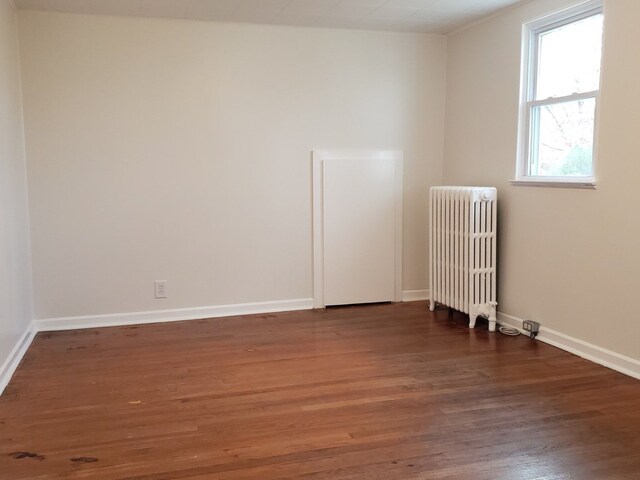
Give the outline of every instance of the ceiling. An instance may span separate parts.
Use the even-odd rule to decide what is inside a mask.
[[[490,14],[500,9],[523,2],[523,0],[14,0],[19,9],[110,15],[160,17],[216,21],[304,26],[349,28],[430,33],[447,33]]]

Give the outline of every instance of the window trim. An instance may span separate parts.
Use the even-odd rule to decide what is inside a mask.
[[[534,94],[537,86],[537,70],[539,50],[539,35],[562,26],[599,14],[603,14],[604,9],[602,0],[590,0],[580,4],[525,23],[523,24],[522,43],[521,88],[518,127],[518,145],[515,178],[511,183],[515,185],[572,187],[583,188],[594,188],[596,184],[596,175],[600,84],[598,90],[542,100],[535,100]],[[592,176],[544,176],[530,175],[528,170],[532,144],[530,140],[531,134],[531,110],[535,107],[575,101],[592,97],[595,101],[594,133],[592,166]]]

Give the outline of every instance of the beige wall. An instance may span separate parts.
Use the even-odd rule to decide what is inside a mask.
[[[19,14],[31,209],[36,319],[303,298],[312,297],[311,165],[310,151],[315,148],[399,148],[405,151],[404,289],[426,289],[426,209],[428,185],[442,183],[446,37],[350,31],[24,12]],[[153,280],[168,280],[169,299],[153,300]]]
[[[4,372],[2,367],[20,338],[24,334],[32,319],[31,277],[28,216],[23,130],[16,14],[10,0],[0,0],[0,375]]]
[[[311,148],[402,148],[405,152],[404,289],[426,289],[426,200],[428,185],[443,183],[443,142],[445,126],[444,183],[498,185],[500,192],[500,311],[539,321],[546,327],[635,358],[640,358],[640,323],[634,310],[640,255],[634,235],[640,232],[640,217],[633,214],[640,163],[634,158],[640,120],[639,60],[640,35],[635,20],[640,17],[640,3],[635,0],[610,0],[606,6],[606,30],[596,191],[510,186],[515,169],[522,22],[576,1],[534,0],[446,38],[403,34],[83,16],[26,12],[19,13],[25,105],[37,319],[311,297]],[[30,320],[29,246],[14,15],[7,0],[0,0],[0,160],[1,213],[0,246],[9,268],[0,269],[0,360],[4,359]],[[168,279],[169,299],[153,300],[152,282],[157,279]],[[443,122],[447,54],[446,118]]]
[[[499,303],[501,311],[524,319],[533,319],[554,330],[640,360],[640,313],[636,310],[640,275],[640,216],[637,212],[640,169],[638,141],[640,129],[640,56],[639,2],[635,0],[612,0],[605,4],[606,25],[597,171],[598,190],[561,189],[513,186],[509,184],[515,173],[522,23],[562,6],[577,3],[557,0],[536,0],[449,37],[445,160],[444,181],[449,184],[487,184],[499,187],[500,205]]]

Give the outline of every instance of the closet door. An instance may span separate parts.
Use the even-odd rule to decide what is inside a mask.
[[[377,158],[354,158],[327,160],[322,162],[322,233],[323,253],[322,257],[324,306],[392,301],[396,300],[396,279],[398,255],[398,239],[397,228],[401,221],[401,204],[398,210],[398,185],[401,185],[401,160],[382,155]]]

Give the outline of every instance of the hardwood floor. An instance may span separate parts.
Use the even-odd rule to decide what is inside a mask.
[[[449,318],[446,310],[428,313],[425,301],[195,321],[39,334],[0,401],[0,479],[78,479],[109,480],[302,479],[493,479],[640,479],[640,382],[528,338],[487,333],[486,322],[469,331],[461,314]]]

